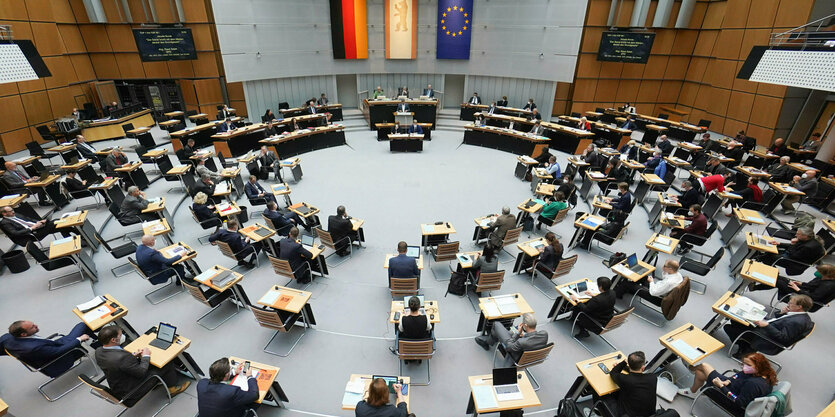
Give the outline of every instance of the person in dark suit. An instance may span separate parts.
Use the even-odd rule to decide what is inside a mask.
[[[288,235],[290,228],[294,227],[298,225],[305,227],[308,227],[303,220],[298,214],[291,212],[287,215],[284,214],[277,210],[278,206],[276,202],[271,201],[267,203],[266,207],[262,214],[271,221],[276,228],[279,235],[286,236]]]
[[[770,243],[777,246],[778,254],[763,253],[758,256],[759,261],[770,265],[776,261],[779,257],[785,257],[806,264],[812,264],[822,257],[825,252],[823,246],[817,239],[811,227],[801,227],[796,230],[795,238],[788,243],[780,243],[775,240],[771,240]],[[806,268],[798,267],[787,267],[786,272],[790,275],[797,275],[803,272]]]
[[[194,211],[195,215],[199,221],[204,222],[211,219],[216,219],[218,226],[223,223],[219,215],[215,210],[215,206],[208,200],[208,196],[202,192],[198,192],[193,199],[192,210]]]
[[[620,148],[619,152],[623,155],[625,155],[625,158],[631,160],[638,160],[638,152],[639,148],[634,140],[630,140],[624,145]]]
[[[620,127],[622,129],[633,130],[637,129],[637,126],[634,120],[633,116],[629,115],[631,116],[627,116],[626,120],[624,122]]]
[[[409,112],[410,110],[409,104],[407,103],[405,98],[404,98],[400,100],[400,104],[399,102],[396,110],[398,113],[403,112]]]
[[[35,239],[40,240],[56,231],[54,223],[50,220],[43,219],[37,220],[16,214],[13,208],[9,206],[2,207],[2,219],[0,219],[0,226],[5,234],[15,241],[20,241],[19,245],[24,246],[28,240],[30,235],[34,235]],[[21,239],[27,240],[25,242]]]
[[[741,160],[745,153],[744,147],[738,142],[731,140],[733,141],[729,142],[726,148],[722,153],[728,158],[733,159],[732,166],[736,166],[740,164]]]
[[[146,347],[134,352],[125,351],[121,346],[124,342],[122,331],[117,325],[106,325],[100,330],[98,338],[103,345],[95,350],[95,358],[99,368],[103,371],[108,383],[109,391],[117,398],[121,399],[128,406],[132,406],[157,384],[159,380],[155,379],[144,382],[146,378],[155,375],[160,376],[167,386],[170,395],[176,395],[186,390],[190,384],[188,380],[179,386],[175,360],[160,368],[150,366],[151,351]],[[136,388],[141,388],[129,398],[124,397]]]
[[[270,138],[270,137],[278,135],[278,131],[277,130],[273,125],[272,120],[269,120],[267,123],[263,133],[264,138]]]
[[[399,122],[395,121],[390,133],[393,134],[399,134],[406,133],[408,132],[406,128],[402,128]]]
[[[422,126],[419,125],[416,119],[414,119],[413,122],[408,129],[408,133],[411,134],[424,134]]]
[[[259,390],[256,378],[253,375],[252,369],[243,370],[244,363],[238,363],[233,371],[228,358],[221,358],[214,362],[209,369],[210,379],[205,378],[200,380],[197,385],[198,403],[198,412],[201,417],[242,417],[246,415],[247,410],[254,409],[258,406]],[[240,378],[246,378],[247,384],[247,390],[243,390],[239,387],[230,384],[231,380],[236,377]]]
[[[668,156],[672,152],[673,146],[671,142],[668,139],[666,135],[661,135],[655,145],[655,146],[661,150],[663,156]]]
[[[747,152],[756,147],[756,139],[751,137],[747,136],[744,130],[740,130],[736,137],[736,141],[740,143],[742,147],[743,152]]]
[[[106,174],[115,174],[115,169],[120,167],[129,162],[127,156],[119,149],[113,149],[109,155],[105,159],[103,165],[103,169]]]
[[[275,152],[269,150],[267,146],[261,146],[258,161],[260,165],[259,174],[262,179],[267,179],[270,171],[274,172],[275,178],[278,182],[283,182],[281,174],[280,160],[279,159]]]
[[[249,243],[249,240],[244,238],[238,231],[239,226],[237,220],[228,220],[226,223],[226,229],[221,229],[212,234],[208,240],[213,245],[217,245],[217,240],[227,244],[235,255],[238,260],[238,265],[244,266],[251,268],[255,268],[255,260],[262,246],[261,242]],[[248,262],[245,257],[252,255]]]
[[[141,239],[142,244],[136,247],[136,261],[141,270],[150,278],[150,282],[155,285],[164,283],[176,273],[180,279],[186,279],[186,272],[182,263],[178,264],[173,264],[182,258],[181,254],[170,258],[165,257],[160,251],[155,249],[155,237],[150,235],[144,235]],[[175,284],[180,285],[179,280],[175,280]],[[167,270],[167,272],[159,274],[160,272]]]
[[[577,304],[573,309],[572,320],[577,320],[577,325],[580,329],[575,338],[584,338],[589,336],[589,330],[598,333],[603,329],[600,326],[604,326],[611,320],[614,315],[614,309],[616,297],[613,291],[610,291],[611,281],[609,277],[598,277],[597,284],[600,293],[595,296],[588,292],[585,293],[593,296],[585,303],[578,302],[577,296],[573,294],[569,297]],[[599,327],[594,321],[601,324]],[[578,315],[582,312],[585,315]]]
[[[537,109],[533,109],[531,114],[529,120],[542,120],[542,117],[540,113],[539,113]]]
[[[388,264],[388,274],[389,278],[410,278],[419,277],[420,273],[419,268],[418,270],[416,259],[408,256],[406,254],[408,246],[405,241],[400,241],[397,246],[398,256],[390,258]]]
[[[790,294],[801,294],[809,296],[813,302],[813,307],[808,311],[815,312],[825,305],[835,300],[835,265],[829,264],[821,264],[816,267],[813,279],[807,282],[792,280],[782,276],[778,276],[776,282],[777,294],[777,298],[781,300]],[[773,287],[763,284],[757,284],[749,286],[749,290],[755,291],[760,290],[771,290]]]
[[[225,104],[218,110],[218,119],[228,119],[232,117],[233,113],[229,107]]]
[[[310,282],[311,277],[310,270],[316,270],[315,263],[308,262],[313,259],[313,254],[299,243],[299,230],[296,226],[290,229],[288,237],[279,241],[279,258],[283,260],[287,260],[292,270],[296,272],[296,280],[300,283],[305,283]],[[308,268],[299,268],[306,263],[308,264]]]
[[[783,138],[777,138],[772,146],[767,149],[767,153],[770,154],[782,156],[787,156],[791,152],[788,148]]]
[[[186,159],[189,159],[196,154],[197,149],[196,148],[194,139],[188,138],[186,146],[183,147],[183,153]]]
[[[329,101],[325,93],[321,93],[320,97],[317,102],[318,105],[323,106],[328,104],[329,102]]]
[[[194,195],[201,192],[207,195],[208,198],[213,201],[212,197],[215,192],[216,186],[209,175],[202,175],[200,181],[195,184],[192,191]]]
[[[497,106],[496,102],[492,102],[488,108],[486,114],[490,115],[495,114],[497,110]]]
[[[791,159],[789,156],[782,156],[778,161],[770,166],[767,171],[771,176],[771,180],[777,182],[788,182],[792,179],[793,175],[793,169],[788,165]]]
[[[492,345],[498,342],[501,343],[505,353],[504,357],[505,361],[504,366],[512,366],[514,362],[518,362],[522,355],[525,351],[536,350],[543,348],[548,344],[548,333],[543,330],[536,330],[537,322],[533,313],[523,313],[521,322],[512,333],[499,322],[493,322],[490,334],[487,336],[480,336],[475,338],[475,342],[484,349],[489,351]]]
[[[248,181],[245,185],[244,189],[247,196],[250,201],[252,200],[261,198],[269,202],[269,201],[276,202],[275,195],[266,191],[263,187],[257,180],[258,178],[254,175],[250,175]]]
[[[360,237],[357,232],[353,230],[353,224],[350,219],[352,218],[347,215],[345,206],[341,205],[337,207],[336,214],[328,217],[328,230],[336,247],[337,255],[344,256],[348,255],[348,247],[355,241],[361,241]]]
[[[221,123],[218,127],[218,133],[228,132],[237,129],[237,127],[231,120],[231,118],[227,117],[226,116],[223,123]]]
[[[523,108],[524,110],[528,110],[532,111],[532,110],[537,108],[536,104],[534,102],[533,98],[529,98],[528,102],[526,104]]]
[[[84,323],[76,324],[67,335],[54,339],[38,338],[39,328],[33,321],[19,320],[12,323],[8,329],[8,333],[0,338],[0,350],[4,349],[10,354],[34,368],[40,368],[57,359],[71,350],[81,347],[81,343],[97,337]],[[68,370],[83,356],[81,352],[74,352],[40,370],[44,374],[51,377],[59,376]]]
[[[468,104],[473,105],[477,105],[481,104],[481,98],[479,97],[477,92],[474,92],[472,97],[471,97],[467,103]]]
[[[112,116],[112,113],[119,109],[117,102],[114,101],[107,105],[103,108],[103,114],[106,116]]]
[[[700,204],[703,202],[704,198],[700,191],[694,187],[690,180],[683,181],[681,186],[682,194],[677,197],[677,202],[683,207],[689,207],[695,204]]]
[[[426,88],[423,90],[423,94],[422,95],[429,98],[434,98],[434,89],[433,89],[431,84],[428,84]]]
[[[0,178],[11,192],[28,193],[32,192],[24,185],[39,179],[37,176],[31,177],[21,168],[15,163],[10,161],[5,163],[6,172]],[[46,205],[48,202],[46,195],[42,188],[37,188],[37,194],[41,205]]]
[[[516,227],[516,218],[510,212],[510,207],[502,207],[502,214],[494,221],[490,224],[486,232],[489,234],[489,240],[492,245],[497,248],[501,248],[507,231]]]
[[[64,181],[67,190],[71,193],[82,191],[88,191],[89,186],[87,180],[80,180],[77,176],[77,172],[74,170],[66,170],[66,177]],[[103,190],[96,190],[104,199],[107,204],[110,204],[110,200],[108,194]],[[84,197],[87,195],[83,195],[80,197]]]
[[[396,405],[389,404],[389,387],[385,380],[381,378],[375,378],[371,382],[368,388],[368,393],[367,397],[356,404],[355,417],[414,417],[413,413],[409,415],[405,397],[402,392],[402,385],[398,383],[392,384],[392,388],[396,396]]]
[[[315,100],[310,100],[307,104],[307,113],[312,115],[317,113],[316,104]]]
[[[502,96],[502,99],[497,101],[496,104],[498,106],[503,107],[507,107],[508,105],[508,103],[507,96]]]
[[[624,212],[629,212],[631,208],[632,200],[633,196],[629,190],[628,184],[624,182],[618,184],[618,193],[616,197],[606,197],[605,201],[611,205],[612,205],[612,210],[620,210]],[[600,214],[605,216],[609,212],[607,211]]]
[[[264,114],[261,118],[262,122],[269,122],[276,119],[276,117],[274,113],[273,113],[271,109],[266,109],[266,110]]]
[[[157,215],[153,213],[142,213],[142,211],[146,209],[151,202],[145,198],[146,194],[138,189],[136,186],[130,186],[127,191],[127,194],[122,202],[119,214],[121,220],[138,224],[141,221],[150,221],[158,219]]]
[[[615,416],[641,416],[648,417],[656,414],[656,399],[657,377],[652,374],[645,374],[646,358],[642,351],[636,351],[628,355],[627,359],[620,362],[610,369],[609,375],[619,388],[615,393],[601,397]],[[623,370],[629,371],[624,375]]]
[[[804,338],[812,329],[814,325],[808,312],[813,306],[813,300],[807,295],[798,294],[790,297],[788,304],[773,318],[769,320],[761,320],[755,323],[756,327],[753,332],[775,341],[783,346],[790,346]],[[782,349],[770,342],[749,333],[742,336],[737,343],[738,349],[735,356],[739,357],[751,352],[759,352],[770,355],[778,354]],[[732,341],[737,339],[744,331],[751,330],[750,326],[733,322],[722,327],[725,332]]]
[[[76,150],[80,153],[83,158],[88,159],[95,161],[100,161],[99,156],[95,154],[96,150],[92,145],[88,143],[83,135],[76,135]]]

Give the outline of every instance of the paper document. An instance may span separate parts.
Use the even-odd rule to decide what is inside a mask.
[[[497,408],[498,404],[496,399],[492,385],[477,385],[472,387],[472,392],[474,401],[478,408],[483,410],[488,409]]]
[[[104,297],[100,296],[96,296],[89,301],[78,305],[75,307],[82,312],[86,312],[100,305],[106,301]]]
[[[199,282],[204,283],[208,282],[213,276],[217,275],[220,271],[217,270],[213,268],[211,268],[194,277],[194,279]]]
[[[74,216],[81,214],[81,211],[72,211],[74,212],[69,212],[62,215],[61,218],[62,219],[67,217]]]
[[[759,321],[766,317],[766,313],[763,306],[746,297],[736,297],[737,303],[728,309],[728,312],[733,315],[744,319],[751,322]]]
[[[72,242],[74,238],[72,236],[70,237],[66,237],[61,239],[55,240],[50,244],[52,245],[58,245],[70,242]]]
[[[501,297],[495,297],[494,301],[502,315],[506,315],[519,313],[520,311],[516,301],[516,298],[512,296],[505,296]]]
[[[275,290],[271,290],[266,294],[259,300],[259,303],[267,305],[273,305],[278,299],[280,295],[280,291]]]
[[[423,225],[422,228],[425,233],[430,233],[434,231],[434,225]]]
[[[87,322],[91,322],[98,319],[111,312],[109,308],[105,305],[102,305],[86,313],[82,317],[83,321]]]
[[[230,384],[230,385],[239,387],[242,391],[248,391],[248,378],[241,374],[235,377]],[[257,380],[258,375],[261,371],[253,369],[252,376]]]
[[[365,390],[365,384],[362,379],[358,379],[352,380],[347,383],[345,388],[345,392],[355,393],[362,394]]]
[[[500,316],[501,314],[497,305],[493,302],[487,301],[489,302],[487,302],[483,304],[484,312],[487,317],[493,317]]]
[[[632,273],[632,271],[627,268],[624,264],[620,263],[615,265],[611,267],[612,270],[623,275],[628,275]]]
[[[666,251],[670,250],[670,247],[671,246],[662,244],[657,241],[650,245],[650,246],[654,248],[662,251]]]
[[[655,240],[655,242],[660,244],[662,245],[669,246],[672,242],[670,238],[659,236],[657,236]]]
[[[7,195],[2,197],[2,199],[9,199],[16,198],[20,196],[20,194],[13,194],[11,195]]]
[[[772,285],[776,285],[776,277],[772,277],[759,272],[754,271],[756,272],[751,272],[750,275],[756,279],[766,283],[768,283]]]
[[[347,406],[351,405],[355,405],[363,399],[363,393],[354,393],[345,391],[342,401],[342,405]]]
[[[765,222],[759,217],[757,216],[745,216],[746,220],[750,222],[755,223],[761,224]]]
[[[224,182],[220,182],[215,188],[215,194],[223,194],[227,192],[229,188],[228,183]]]
[[[691,362],[695,361],[698,358],[704,354],[698,350],[690,345],[682,339],[677,339],[670,343],[670,344],[678,353],[686,357]]]
[[[544,201],[540,199],[533,199],[532,201],[537,204],[545,206],[547,203]]]

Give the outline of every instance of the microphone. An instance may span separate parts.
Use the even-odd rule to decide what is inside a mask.
[[[603,358],[589,363],[585,365],[586,368],[590,367],[595,364],[600,363],[601,363],[610,359],[621,359],[623,355],[619,353],[617,355],[607,356]]]
[[[684,329],[669,336],[666,340],[667,342],[671,342],[674,340],[674,336],[676,336],[687,331],[691,331],[694,330],[694,325],[691,324],[691,325]]]

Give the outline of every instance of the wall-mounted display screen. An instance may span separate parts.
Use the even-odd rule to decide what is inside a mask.
[[[141,29],[132,29],[140,56],[142,61],[192,60],[197,59],[191,28],[143,28]]]
[[[655,34],[646,32],[607,31],[603,32],[600,45],[598,52],[598,61],[608,61],[632,63],[646,63],[649,57]]]

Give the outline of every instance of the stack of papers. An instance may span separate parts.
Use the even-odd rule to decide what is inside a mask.
[[[758,280],[775,285],[776,283],[776,277],[772,277],[756,271],[750,273],[751,276]]]
[[[492,385],[475,385],[472,389],[473,398],[475,403],[481,409],[490,409],[499,407],[496,399]]]
[[[753,322],[761,320],[767,316],[763,306],[744,296],[738,296],[736,304],[728,309],[728,312],[733,315],[741,318],[747,321]]]
[[[493,317],[500,316],[501,314],[495,302],[491,302],[489,301],[483,304],[482,304],[484,311],[485,315],[489,317]]]
[[[619,273],[623,275],[628,275],[632,273],[632,271],[626,267],[622,262],[611,267],[612,270]]]
[[[98,319],[102,317],[111,313],[110,308],[106,305],[102,305],[94,309],[87,312],[82,316],[82,320],[88,323]]]
[[[96,296],[89,301],[78,305],[77,304],[76,308],[83,313],[89,311],[102,304],[106,302],[106,299],[102,296]]]
[[[222,182],[218,184],[217,185],[215,189],[215,194],[223,194],[227,192],[229,187],[227,182]]]
[[[271,290],[265,294],[258,302],[262,304],[269,305],[273,305],[278,299],[281,293],[279,290]]]
[[[72,211],[74,212],[69,212],[62,215],[61,218],[62,219],[67,217],[74,216],[81,214],[81,211]]]
[[[704,354],[698,350],[690,345],[682,339],[675,339],[670,345],[677,350],[680,354],[684,356],[692,362]]]
[[[509,296],[496,297],[493,299],[502,315],[518,314],[520,310],[516,302],[516,298],[511,295],[507,295]]]
[[[242,375],[238,375],[231,381],[230,385],[239,387],[243,391],[248,391],[248,378]],[[257,380],[258,375],[261,371],[259,370],[252,369],[252,376]]]
[[[71,235],[70,237],[66,237],[61,239],[55,240],[52,243],[51,241],[51,245],[58,245],[66,243],[72,242],[74,238]]]

